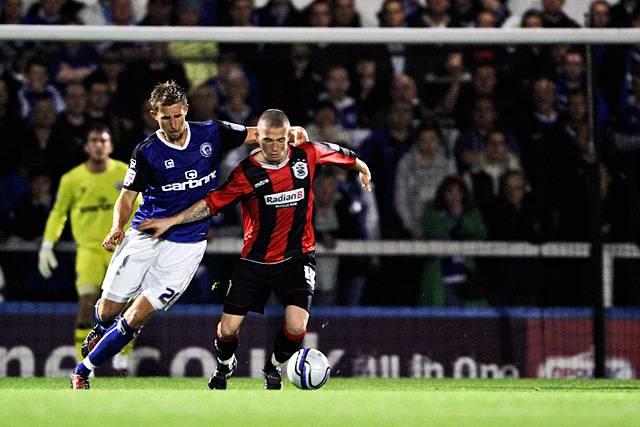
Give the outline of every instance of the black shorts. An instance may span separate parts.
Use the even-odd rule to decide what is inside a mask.
[[[225,298],[223,311],[228,314],[239,315],[246,315],[250,310],[262,314],[272,291],[273,291],[283,305],[294,305],[309,311],[315,284],[315,253],[311,252],[276,264],[263,264],[241,259],[232,275],[230,287]]]

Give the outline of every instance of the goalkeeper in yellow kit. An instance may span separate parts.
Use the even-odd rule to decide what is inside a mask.
[[[52,248],[60,237],[70,212],[71,229],[73,237],[77,245],[76,264],[76,287],[79,299],[78,313],[76,321],[75,342],[77,361],[83,360],[81,349],[84,338],[91,331],[94,309],[103,279],[112,254],[102,249],[102,240],[111,229],[113,206],[121,190],[128,165],[109,157],[113,150],[110,131],[106,126],[94,125],[88,132],[83,148],[89,159],[62,176],[55,203],[48,218],[41,247],[39,252],[38,267],[43,277],[49,278],[58,264]],[[126,373],[128,354],[132,351],[130,346],[122,350],[119,358],[114,358],[114,368],[121,374]]]

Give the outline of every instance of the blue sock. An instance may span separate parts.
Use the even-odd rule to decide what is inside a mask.
[[[123,317],[118,322],[114,323],[105,333],[103,337],[87,357],[84,361],[80,362],[77,366],[74,372],[85,376],[89,374],[95,367],[99,366],[118,353],[136,336],[140,329],[131,328],[127,323]]]

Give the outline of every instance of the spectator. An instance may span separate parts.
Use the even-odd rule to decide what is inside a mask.
[[[91,122],[96,122],[106,124],[112,129],[115,128],[115,116],[110,107],[111,105],[111,95],[108,84],[106,80],[94,79],[96,80],[86,79],[85,84],[87,91],[87,114]]]
[[[42,173],[46,173],[56,180],[65,172],[60,158],[61,153],[57,152],[55,148],[58,146],[53,140],[53,127],[57,117],[54,100],[51,98],[40,98],[34,103],[32,112],[25,135],[21,138],[22,144],[21,163],[25,166],[27,173],[31,174]]]
[[[238,63],[240,63],[247,73],[257,76],[259,80],[263,79],[261,74],[265,66],[260,62],[265,58],[262,54],[262,47],[257,43],[219,43],[219,50],[221,54],[233,54]],[[232,0],[229,6],[226,25],[237,27],[253,27],[258,25],[258,19],[254,9],[254,0]]]
[[[49,72],[54,78],[55,83],[62,86],[72,82],[77,82],[81,81],[92,73],[97,67],[98,59],[98,55],[93,46],[89,44],[71,41],[66,41],[58,45],[55,53],[49,53],[50,63]]]
[[[427,48],[398,43],[389,43],[384,46],[383,50],[384,58],[381,63],[390,64],[393,75],[409,74],[415,79],[421,78],[423,71],[423,64],[420,55],[428,55]],[[407,26],[406,17],[402,1],[398,0],[385,0],[382,5],[378,14],[379,26],[385,28],[401,28]],[[430,62],[435,59],[430,57]]]
[[[609,28],[611,23],[611,19],[610,12],[611,7],[609,3],[605,0],[595,0],[590,3],[589,9],[589,27],[594,28]]]
[[[317,97],[322,89],[321,78],[311,67],[311,50],[307,44],[293,44],[290,49],[289,57],[282,68],[278,70],[279,77],[267,81],[265,98],[270,99],[273,105],[281,105],[283,110],[286,111],[292,123],[305,123],[309,121],[309,115],[316,103]]]
[[[302,26],[303,21],[303,17],[291,0],[269,0],[266,5],[257,10],[258,21],[260,26],[273,27],[293,27]]]
[[[427,109],[418,94],[417,86],[414,79],[408,75],[402,74],[394,77],[392,81],[390,96],[392,102],[400,101],[410,103],[412,106],[412,126],[414,130],[424,123],[426,122],[435,120],[435,116],[433,112]]]
[[[453,0],[451,9],[451,14],[454,20],[459,23],[461,27],[475,27],[478,14],[483,10],[478,2],[473,0]]]
[[[51,179],[47,175],[37,174],[30,180],[29,187],[29,192],[21,197],[17,202],[13,217],[12,234],[13,234],[25,240],[33,240],[41,237],[45,227],[49,212],[53,203]]]
[[[316,239],[318,244],[328,249],[333,249],[335,248],[340,228],[339,220],[336,208],[336,204],[338,197],[338,183],[336,177],[330,173],[321,173],[313,183],[315,195],[314,204],[314,213],[313,224],[316,235]],[[337,286],[339,258],[336,256],[325,256],[323,259],[323,274],[317,276],[314,297],[318,304],[323,305],[335,305],[337,298],[337,294],[336,290]]]
[[[455,143],[454,151],[458,172],[463,173],[478,165],[480,154],[485,148],[487,138],[491,132],[497,128],[497,113],[492,99],[488,97],[478,97],[473,104],[473,122],[472,126],[460,134]]]
[[[218,46],[215,41],[201,42],[176,41],[170,43],[168,47],[169,57],[176,62],[183,64],[187,78],[191,87],[196,87],[215,76],[217,71],[215,64],[211,62],[209,58],[217,56],[218,50]],[[178,26],[196,26],[199,24],[201,11],[199,2],[196,0],[181,0],[177,5],[176,9]]]
[[[0,78],[0,133],[3,137],[0,143],[0,182],[4,181],[8,176],[16,173],[20,168],[20,163],[14,160],[20,158],[20,145],[12,142],[19,141],[23,133],[23,123],[17,105],[11,105],[11,95],[8,84],[5,79]],[[0,200],[0,212],[2,209],[2,203]]]
[[[357,104],[360,108],[360,122],[361,126],[369,128],[377,128],[382,126],[384,121],[383,118],[378,117],[386,104],[388,104],[388,100],[390,69],[373,56],[363,55],[356,63],[353,78],[353,93]]]
[[[422,220],[426,205],[433,200],[437,189],[443,179],[447,176],[455,173],[455,164],[453,160],[448,158],[444,145],[443,137],[439,129],[432,125],[424,125],[417,131],[416,140],[411,149],[400,158],[395,179],[395,203],[403,228],[409,231],[412,238],[419,239],[424,237]]]
[[[420,8],[412,15],[407,19],[409,26],[414,27],[439,28],[443,28],[460,27],[460,23],[454,20],[454,19],[450,13],[450,0],[426,0],[426,8]]]
[[[0,15],[0,24],[10,24],[17,25],[23,23],[23,4],[22,0],[5,0]]]
[[[66,108],[64,112],[59,114],[53,128],[54,137],[53,142],[58,145],[53,149],[60,154],[60,171],[65,172],[85,160],[84,143],[88,129],[90,119],[86,113],[87,103],[87,93],[83,84],[79,83],[70,83],[65,90],[65,100]]]
[[[333,26],[338,27],[361,27],[362,25],[360,15],[355,6],[355,0],[333,0],[332,4],[333,14]]]
[[[304,11],[307,26],[320,28],[325,27],[331,27],[333,18],[330,4],[328,0],[314,0]]]
[[[359,127],[360,123],[359,112],[359,108],[354,98],[349,95],[351,83],[347,69],[343,66],[339,65],[333,65],[327,71],[324,84],[325,90],[318,97],[319,102],[327,101],[333,104],[338,114],[340,124],[346,129],[350,130]]]
[[[132,4],[132,0],[110,0],[109,4],[110,6],[110,25],[122,26],[135,25],[135,17],[133,8]]]
[[[543,26],[547,28],[578,28],[581,26],[568,16],[563,9],[566,0],[542,0],[542,16]]]
[[[84,5],[74,0],[39,0],[31,5],[25,17],[24,23],[30,25],[62,25],[67,24],[78,21],[77,15]]]
[[[495,130],[488,133],[486,144],[480,154],[477,162],[465,176],[465,177],[471,188],[476,204],[485,218],[498,197],[500,192],[500,183],[504,175],[510,171],[519,171],[521,168],[519,160],[515,154],[510,150],[505,134],[500,131]]]
[[[611,8],[611,18],[612,26],[618,28],[631,28],[632,18],[640,12],[640,5],[637,0],[618,0]]]
[[[311,141],[318,141],[331,142],[346,146],[350,149],[356,149],[351,142],[350,134],[339,124],[337,112],[333,104],[329,102],[321,102],[316,107],[314,115],[314,121],[305,127]]]
[[[259,113],[250,106],[248,102],[249,94],[249,83],[244,73],[240,70],[236,70],[229,75],[228,81],[226,86],[227,94],[227,100],[220,106],[219,113],[221,119],[234,123],[239,123],[256,124]]]
[[[463,180],[458,175],[452,175],[445,178],[439,186],[433,203],[426,208],[424,218],[424,227],[423,232],[426,239],[458,241],[465,240],[484,240],[487,235],[487,229],[478,210],[474,206],[472,198]],[[486,298],[484,284],[477,270],[475,261],[472,257],[458,256],[431,257],[426,261],[423,283],[417,298],[419,305],[442,306],[458,306],[481,305],[486,304]]]
[[[530,182],[537,211],[545,213],[541,218],[544,236],[551,239],[557,230],[556,216],[557,196],[558,198],[556,182],[559,178],[558,173],[561,167],[559,163],[563,138],[563,125],[555,105],[555,86],[549,79],[539,79],[534,82],[532,90],[533,109],[521,121],[522,125],[519,131],[518,141],[520,142],[522,166]]]
[[[54,107],[57,112],[62,112],[64,109],[64,102],[60,93],[53,85],[49,84],[49,77],[45,61],[38,59],[32,59],[26,64],[25,73],[25,80],[17,95],[21,106],[21,116],[26,119],[30,117],[34,103],[39,99],[44,98],[51,98],[54,102]]]
[[[543,67],[546,60],[545,55],[545,51],[542,46],[530,45],[522,45],[509,49],[506,61],[508,71],[505,75],[506,79],[506,85],[513,94],[519,99],[527,98],[533,81],[543,75]],[[520,24],[521,28],[541,28],[543,24],[541,12],[535,9],[528,9],[522,16]]]
[[[142,20],[140,21],[138,25],[145,26],[167,26],[171,25],[171,19],[173,11],[173,2],[170,0],[147,0],[147,9],[146,14]]]
[[[207,121],[213,119],[218,118],[219,114],[218,107],[218,98],[216,90],[213,86],[206,84],[202,84],[193,90],[188,99],[190,100],[189,109],[189,118],[193,121]]]
[[[127,102],[120,105],[121,109],[120,114],[130,120],[136,120],[139,116],[139,110],[156,83],[172,80],[186,89],[190,88],[183,65],[169,58],[167,42],[155,42],[149,44],[149,51],[143,56],[137,58],[131,62],[127,62],[121,75],[119,87],[121,94],[126,94]]]
[[[395,181],[398,163],[403,154],[409,150],[413,141],[413,134],[411,126],[412,114],[412,105],[406,102],[394,102],[387,111],[385,127],[376,131],[369,137],[363,141],[360,150],[362,159],[367,163],[376,179],[375,195],[380,214],[381,233],[383,238],[394,239],[410,237],[408,231],[403,227],[395,205]]]
[[[505,22],[511,13],[508,7],[508,0],[481,0],[482,6],[486,11],[490,11],[494,16],[497,27],[501,27]]]
[[[525,176],[521,171],[508,171],[502,177],[500,195],[486,216],[490,240],[507,241],[527,241],[536,243],[540,241],[540,227],[538,218]],[[491,305],[510,306],[538,305],[542,304],[542,286],[544,279],[542,274],[544,270],[541,260],[533,258],[496,258],[486,262],[490,287],[489,297]],[[513,282],[517,277],[517,283]]]

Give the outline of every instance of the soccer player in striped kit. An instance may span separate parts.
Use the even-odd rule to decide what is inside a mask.
[[[164,235],[160,241],[154,239],[139,226],[146,220],[174,215],[202,198],[217,186],[217,173],[223,154],[245,143],[254,143],[255,128],[221,121],[186,122],[188,107],[185,91],[173,82],[157,84],[150,96],[151,116],[157,121],[159,129],[148,137],[134,149],[123,187],[114,207],[112,228],[101,245],[110,252],[115,250],[102,285],[102,295],[96,307],[96,325],[84,341],[89,353],[77,366],[71,376],[72,389],[88,389],[90,372],[115,355],[138,334],[145,322],[158,310],[168,310],[185,290],[194,274],[206,249],[206,235],[210,221],[205,218],[175,227]],[[283,137],[301,142],[306,140],[306,130],[294,126]],[[135,214],[130,229],[125,233],[122,229],[131,216],[138,193],[142,193],[142,203]],[[125,309],[127,300],[138,295],[131,306]]]
[[[240,202],[244,226],[244,242],[239,262],[233,274],[230,288],[225,299],[222,317],[217,327],[215,345],[219,365],[208,383],[211,389],[224,389],[237,364],[235,354],[238,344],[238,332],[246,314],[250,311],[262,313],[272,290],[284,306],[284,325],[276,334],[273,353],[264,366],[265,389],[278,389],[282,387],[279,366],[301,347],[306,330],[315,282],[315,242],[312,220],[313,195],[312,182],[318,170],[318,165],[334,165],[359,171],[362,185],[369,192],[371,176],[369,169],[353,152],[331,143],[312,142],[293,147],[288,145],[289,120],[281,110],[270,109],[261,114],[255,136],[260,146],[236,167],[225,184],[185,210],[168,218],[147,220],[138,225],[139,230],[154,230],[153,237],[161,239],[173,230],[217,213],[224,207],[236,202]]]

